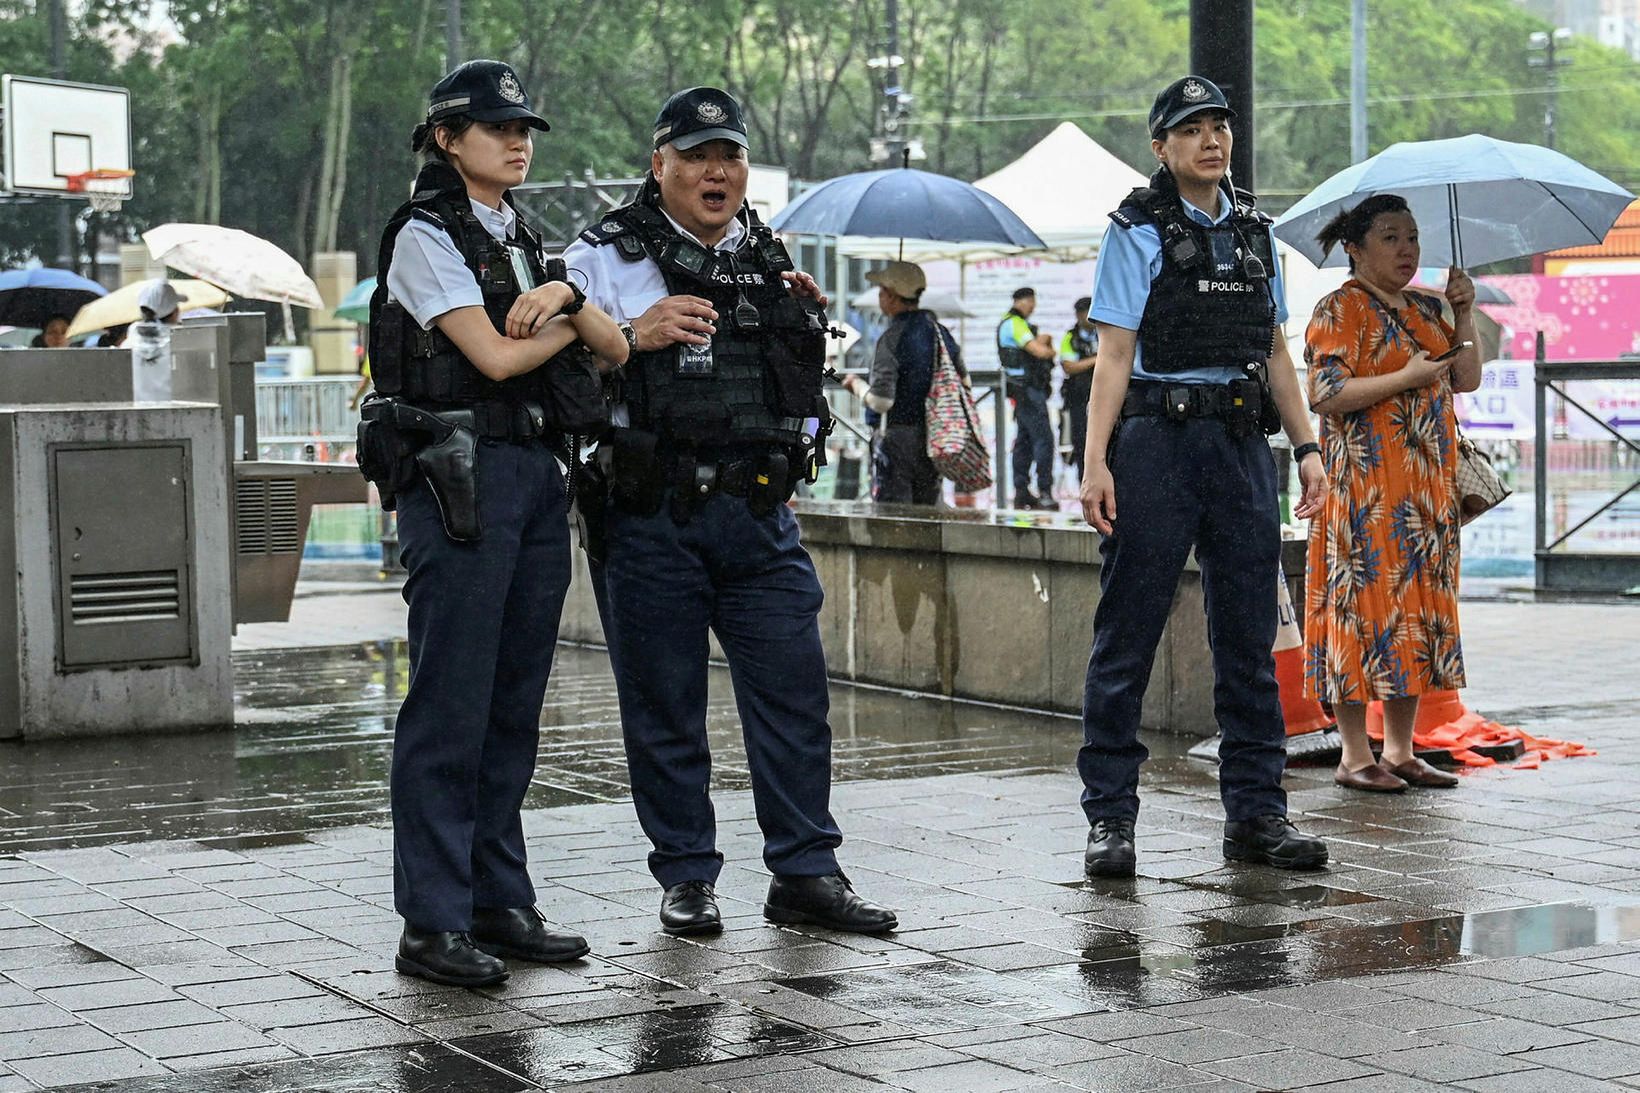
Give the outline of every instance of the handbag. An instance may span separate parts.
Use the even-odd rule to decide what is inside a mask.
[[[1512,493],[1492,465],[1490,458],[1469,439],[1460,432],[1458,438],[1458,453],[1456,465],[1456,488],[1460,511],[1460,523],[1465,524],[1499,504]]]
[[[1457,456],[1455,470],[1455,488],[1460,515],[1460,525],[1466,525],[1478,516],[1495,507],[1512,493],[1492,466],[1490,458],[1459,430],[1457,430]],[[1386,314],[1417,350],[1426,352],[1413,333],[1399,317],[1394,309],[1386,306]]]
[[[931,383],[925,406],[928,457],[940,475],[952,481],[959,492],[974,493],[989,488],[993,483],[990,454],[978,429],[978,412],[969,388],[963,383],[946,347],[944,333],[937,325],[934,335],[936,353]]]

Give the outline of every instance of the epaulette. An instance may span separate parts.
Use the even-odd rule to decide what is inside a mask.
[[[1111,211],[1108,215],[1111,220],[1125,229],[1131,229],[1137,226],[1154,223],[1155,219],[1149,211],[1139,206],[1125,204],[1121,207]]]
[[[612,242],[629,230],[627,225],[623,221],[610,217],[585,229],[580,235],[581,240],[593,246],[601,246]]]
[[[410,218],[423,220],[443,230],[447,230],[446,222],[439,214],[431,209],[416,204],[410,211]]]

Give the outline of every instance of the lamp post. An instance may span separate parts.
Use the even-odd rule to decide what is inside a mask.
[[[1534,31],[1528,38],[1528,67],[1545,69],[1548,91],[1544,115],[1545,145],[1551,149],[1555,148],[1560,80],[1559,70],[1572,64],[1573,58],[1556,55],[1570,45],[1572,33],[1567,27],[1557,27],[1552,32]]]

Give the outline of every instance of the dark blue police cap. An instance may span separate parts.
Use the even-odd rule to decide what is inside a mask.
[[[1182,78],[1169,85],[1156,98],[1149,114],[1149,129],[1153,138],[1160,139],[1165,131],[1177,125],[1194,114],[1208,110],[1220,111],[1232,118],[1236,116],[1220,88],[1212,82],[1202,77],[1191,75]]]
[[[481,122],[500,122],[523,118],[534,128],[545,131],[550,128],[547,122],[530,109],[529,99],[512,67],[500,61],[480,59],[466,62],[447,74],[431,91],[426,121],[435,123],[459,116],[467,116]]]
[[[749,147],[746,128],[740,104],[727,92],[711,87],[696,87],[674,93],[662,106],[655,122],[654,135],[654,149],[670,143],[680,150],[686,150],[712,140],[729,140],[743,147]]]

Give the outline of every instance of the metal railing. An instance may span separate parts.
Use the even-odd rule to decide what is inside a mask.
[[[1534,536],[1535,586],[1538,591],[1620,592],[1640,584],[1640,552],[1578,552],[1561,549],[1574,535],[1611,510],[1640,487],[1640,474],[1631,474],[1629,482],[1583,518],[1549,541],[1549,446],[1551,437],[1548,407],[1551,392],[1560,398],[1567,409],[1579,412],[1630,451],[1640,456],[1640,444],[1568,393],[1567,383],[1582,380],[1640,380],[1640,360],[1550,362],[1545,360],[1545,338],[1539,332],[1534,367],[1535,393],[1534,480],[1535,531]]]
[[[284,445],[309,443],[331,445],[349,443],[355,440],[359,413],[348,404],[358,384],[358,377],[344,375],[285,380],[259,380],[256,387],[258,443]]]

